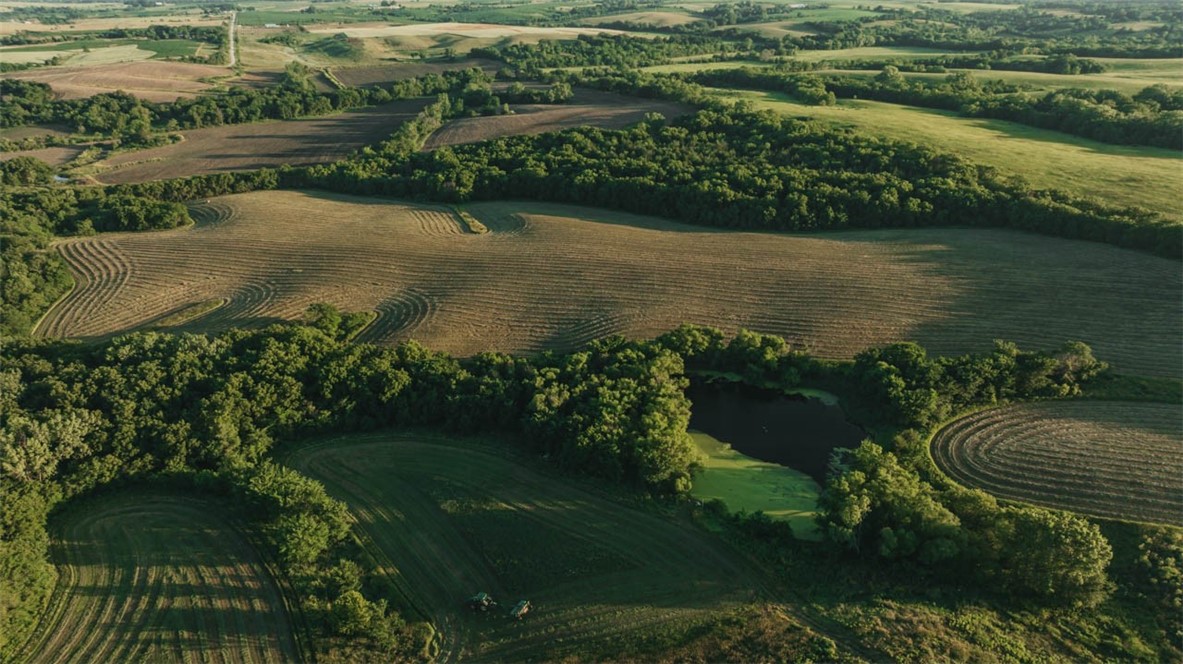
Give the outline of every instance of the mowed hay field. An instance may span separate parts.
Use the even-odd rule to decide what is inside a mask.
[[[38,629],[17,659],[36,663],[153,661],[158,662],[268,662],[296,660],[298,655],[280,592],[250,545],[209,511],[208,505],[165,496],[137,494],[97,499],[60,517],[53,534],[53,555],[59,571],[59,580]]]
[[[1111,204],[1145,207],[1175,220],[1183,220],[1179,201],[1183,194],[1183,155],[1174,150],[1139,146],[1119,146],[1004,121],[961,117],[949,112],[865,100],[845,100],[829,107],[803,105],[782,94],[719,89],[719,93],[731,99],[740,98],[750,100],[759,108],[766,108],[797,117],[809,117],[828,124],[853,128],[871,135],[917,143],[1022,177],[1037,188],[1057,189],[1077,195],[1095,197]]]
[[[284,462],[324,483],[331,494],[349,504],[380,566],[440,631],[438,660],[515,661],[609,660],[642,648],[654,648],[664,638],[679,637],[721,613],[755,600],[754,583],[741,560],[690,524],[626,506],[580,487],[569,478],[536,471],[504,455],[503,449],[426,434],[383,433],[322,440],[298,447]],[[464,599],[478,592],[489,592],[502,606],[488,613],[474,613],[463,606]],[[523,598],[534,606],[524,620],[514,621],[505,612]]]
[[[200,174],[330,162],[344,157],[360,147],[385,139],[402,123],[414,117],[430,101],[425,98],[409,100],[321,117],[214,127],[185,131],[183,141],[165,146],[121,153],[100,163],[96,179],[106,184],[121,184],[183,177]]]
[[[165,102],[196,95],[211,88],[211,84],[202,80],[231,74],[229,69],[216,66],[176,62],[145,61],[83,66],[48,67],[9,73],[2,76],[48,84],[58,96],[68,99],[83,98],[102,93],[123,91],[148,101]]]
[[[826,357],[848,357],[872,345],[913,338],[939,354],[988,350],[994,338],[1012,339],[1027,348],[1053,348],[1070,339],[1084,340],[1120,372],[1177,376],[1183,359],[1179,336],[1183,310],[1177,290],[1183,268],[1178,262],[1103,245],[999,230],[949,229],[885,230],[803,235],[727,231],[602,210],[527,202],[481,203],[465,208],[491,231],[482,235],[469,234],[451,209],[370,198],[295,192],[257,192],[219,198],[195,209],[198,227],[161,232],[109,234],[61,241],[58,247],[76,276],[77,287],[48,313],[35,332],[48,337],[97,337],[151,325],[198,303],[225,303],[179,329],[209,331],[299,318],[310,303],[327,302],[349,311],[376,310],[380,317],[360,335],[363,341],[391,343],[413,337],[435,348],[463,355],[492,349],[520,353],[571,348],[607,334],[654,335],[686,322],[775,333]]]
[[[609,129],[623,128],[643,119],[646,114],[656,112],[671,118],[693,112],[692,108],[685,105],[584,89],[579,89],[569,103],[558,105],[536,104],[513,105],[513,115],[485,116],[458,119],[449,122],[429,137],[424,147],[430,150],[438,147],[476,142],[505,136],[536,134],[580,126],[594,126]]]
[[[932,443],[932,455],[941,469],[962,484],[984,490],[996,496],[1099,516],[1183,526],[1183,410],[1176,404],[1076,400],[1032,403],[987,410],[957,420],[940,431]]]

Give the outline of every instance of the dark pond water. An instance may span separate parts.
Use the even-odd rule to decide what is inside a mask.
[[[695,383],[686,392],[692,403],[691,428],[708,434],[731,445],[733,449],[758,460],[784,465],[808,474],[821,484],[824,480],[832,450],[838,447],[856,447],[867,436],[863,429],[847,421],[841,407],[825,404],[818,399],[785,396],[772,392],[735,384],[717,385]]]

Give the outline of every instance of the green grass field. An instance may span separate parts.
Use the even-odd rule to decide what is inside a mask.
[[[954,72],[964,72],[981,81],[992,81],[1001,80],[1012,84],[1026,86],[1035,91],[1069,88],[1100,89],[1112,89],[1132,95],[1151,85],[1162,83],[1173,88],[1183,85],[1183,60],[1165,60],[1161,62],[1174,64],[1173,68],[1165,65],[1160,69],[1133,70],[1129,71],[1117,69],[1099,74],[1064,75],[1034,72],[968,69],[951,69],[945,73],[923,73],[907,72],[903,74],[906,78],[926,80],[943,80]],[[847,76],[872,77],[878,75],[878,70],[850,70],[824,69],[817,72],[823,74],[840,74]],[[697,71],[701,69],[686,69],[681,71]],[[733,64],[729,63],[709,63],[714,64]],[[734,67],[742,66],[739,62]]]
[[[692,438],[704,456],[703,471],[695,476],[691,495],[702,500],[721,499],[731,511],[762,512],[774,519],[788,522],[797,538],[813,540],[821,539],[814,520],[817,500],[820,489],[817,483],[805,474],[782,465],[757,460],[742,454],[706,433],[692,432]]]
[[[255,662],[296,660],[298,652],[280,592],[252,547],[205,504],[167,495],[127,493],[118,496],[92,499],[55,519],[52,548],[60,577],[37,629],[15,661],[46,662]]]
[[[756,599],[754,576],[736,554],[688,522],[652,509],[632,508],[590,483],[532,468],[532,462],[510,458],[504,448],[431,434],[383,433],[318,440],[295,447],[284,462],[324,482],[330,493],[348,503],[368,539],[368,549],[413,606],[439,629],[434,655],[445,661],[461,657],[484,661],[559,661],[569,657],[598,660],[638,657],[679,641],[721,612],[736,609]],[[503,605],[499,611],[475,614],[462,605],[465,598],[479,591],[489,592]],[[521,599],[530,599],[535,608],[522,622],[511,619],[503,611]]]
[[[728,98],[747,100],[756,106],[798,117],[805,117],[883,137],[920,143],[1022,177],[1037,187],[1059,189],[1078,195],[1095,197],[1111,203],[1146,207],[1174,219],[1183,219],[1179,201],[1183,194],[1183,155],[1167,149],[1113,145],[1003,121],[959,117],[955,113],[872,101],[846,100],[833,107],[802,105],[783,94],[719,89],[719,94]]]

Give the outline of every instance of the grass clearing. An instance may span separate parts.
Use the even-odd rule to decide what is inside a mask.
[[[566,657],[615,659],[666,641],[677,641],[721,611],[738,608],[755,599],[754,584],[745,565],[735,554],[684,521],[627,506],[574,479],[537,471],[506,456],[501,448],[428,434],[392,432],[327,439],[298,446],[285,456],[287,464],[324,482],[330,493],[349,504],[385,573],[440,630],[439,659],[469,658],[482,661],[561,660]],[[465,598],[482,590],[501,602],[500,610],[474,614],[462,605]],[[520,599],[529,599],[535,607],[523,621],[512,620],[503,612]]]
[[[52,528],[54,557],[60,577],[41,623],[21,656],[34,663],[75,661],[234,662],[294,661],[299,656],[279,590],[251,546],[202,503],[164,495],[126,494],[116,497],[95,498],[61,516]]]
[[[691,495],[703,501],[721,499],[731,511],[762,512],[774,519],[788,522],[799,539],[817,540],[821,537],[814,520],[820,488],[818,484],[806,474],[778,464],[760,461],[739,453],[726,443],[702,432],[690,432],[700,452],[704,454],[703,471],[695,475]]]
[[[1183,421],[1179,403],[1167,404],[1110,401],[1072,400],[1032,403],[986,410],[957,420],[943,428],[932,440],[932,454],[940,469],[964,485],[982,489],[999,497],[1103,517],[1183,526]]]
[[[569,349],[611,333],[647,338],[689,321],[733,331],[740,327],[782,335],[795,346],[825,357],[848,357],[872,345],[909,338],[940,354],[987,350],[995,338],[1011,339],[1028,349],[1056,348],[1069,338],[1083,340],[1120,372],[1176,377],[1183,362],[1180,262],[1093,243],[991,229],[904,229],[807,234],[733,232],[590,208],[522,202],[472,203],[464,208],[491,231],[481,235],[467,234],[449,207],[406,204],[378,198],[277,191],[224,196],[196,208],[199,226],[152,233],[125,233],[64,240],[58,244],[79,286],[44,318],[36,333],[48,337],[96,337],[133,330],[188,304],[226,298],[230,303],[179,328],[187,331],[211,331],[300,318],[310,303],[327,302],[348,311],[377,311],[380,318],[362,335],[362,341],[394,343],[411,337],[460,356],[488,350],[522,353]]]
[[[93,175],[104,184],[119,184],[182,177],[199,174],[259,169],[287,164],[294,166],[328,162],[342,158],[359,148],[387,138],[399,124],[414,117],[429,101],[425,98],[408,100],[326,116],[284,121],[275,121],[214,127],[185,131],[183,141],[153,148],[119,153],[97,165],[101,169]]]
[[[719,94],[728,98],[748,100],[759,108],[766,108],[797,117],[806,117],[837,126],[850,127],[869,134],[923,144],[1024,178],[1036,187],[1058,189],[1081,196],[1091,196],[1112,203],[1145,207],[1177,220],[1183,218],[1178,202],[1183,195],[1183,155],[1174,150],[1137,146],[1118,146],[1003,121],[960,117],[954,113],[872,101],[844,100],[831,107],[804,105],[783,94],[735,90],[719,90]]]

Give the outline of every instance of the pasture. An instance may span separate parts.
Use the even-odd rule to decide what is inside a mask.
[[[723,501],[731,512],[744,511],[750,513],[761,511],[771,518],[789,523],[795,536],[801,539],[821,539],[814,520],[820,487],[814,480],[804,473],[782,465],[757,460],[740,453],[727,444],[705,433],[691,432],[697,448],[703,455],[701,472],[695,474],[691,494],[695,498],[706,501],[717,499]]]
[[[1095,197],[1114,204],[1145,207],[1173,219],[1183,219],[1178,202],[1183,193],[1183,182],[1179,177],[1183,163],[1183,155],[1169,149],[1114,145],[1004,121],[962,117],[950,112],[863,100],[845,100],[828,107],[801,104],[782,94],[733,90],[718,90],[728,98],[749,100],[759,108],[766,108],[797,117],[809,117],[828,124],[853,128],[862,133],[917,143],[1022,177],[1036,187],[1058,189],[1080,196]]]
[[[1183,310],[1178,294],[1180,263],[1105,245],[994,229],[928,229],[789,234],[726,231],[603,210],[525,202],[478,203],[464,208],[490,231],[471,235],[451,209],[371,198],[279,191],[226,196],[194,210],[199,226],[162,232],[110,234],[59,242],[78,286],[47,314],[34,333],[44,337],[99,337],[144,327],[199,302],[226,299],[227,304],[176,329],[205,332],[300,318],[309,304],[323,301],[349,311],[376,310],[378,319],[358,337],[365,342],[392,343],[413,337],[433,348],[463,355],[489,350],[523,353],[572,348],[611,333],[647,338],[686,322],[775,333],[823,357],[848,357],[872,345],[910,339],[939,354],[989,350],[992,339],[1011,339],[1028,349],[1053,348],[1072,338],[1084,341],[1120,372],[1177,377],[1183,358],[1178,339]]]
[[[426,98],[398,102],[326,116],[292,120],[221,126],[184,131],[181,142],[153,148],[119,153],[97,164],[94,176],[104,184],[120,184],[212,173],[276,167],[286,164],[294,166],[328,162],[342,158],[361,147],[387,138],[399,124],[414,117],[429,102]]]
[[[439,628],[437,657],[444,662],[462,658],[483,661],[559,661],[567,657],[602,661],[640,653],[680,639],[718,614],[755,600],[755,583],[743,560],[691,525],[657,513],[630,507],[598,492],[594,485],[536,470],[489,444],[444,438],[434,434],[382,433],[321,440],[299,446],[286,455],[285,463],[323,482],[331,494],[347,503],[368,539],[367,549],[408,600]],[[464,599],[478,592],[489,592],[502,606],[488,613],[472,612],[463,606]],[[534,607],[524,620],[514,621],[504,612],[520,599],[528,599]]]
[[[1096,516],[1183,526],[1183,417],[1178,404],[1075,400],[1031,403],[986,410],[956,420],[937,433],[932,442],[932,456],[941,470],[963,485],[982,489],[996,496]]]
[[[54,524],[52,548],[60,576],[38,629],[17,658],[36,663],[140,661],[169,662],[257,662],[292,661],[299,656],[279,590],[251,546],[204,504],[169,496],[126,493],[120,496],[94,499],[63,514]]]
[[[4,76],[48,84],[60,96],[67,99],[83,98],[106,92],[123,91],[149,101],[165,102],[196,95],[213,87],[205,79],[229,75],[226,68],[208,65],[174,62],[143,61],[109,64],[98,64],[41,68],[4,74]]]
[[[669,119],[692,112],[693,108],[686,105],[579,88],[570,102],[563,104],[525,104],[512,106],[513,114],[507,115],[471,117],[452,120],[435,132],[425,143],[425,149],[482,141],[504,136],[536,134],[582,126],[594,126],[609,129],[619,129],[640,121],[649,113],[660,113]]]

